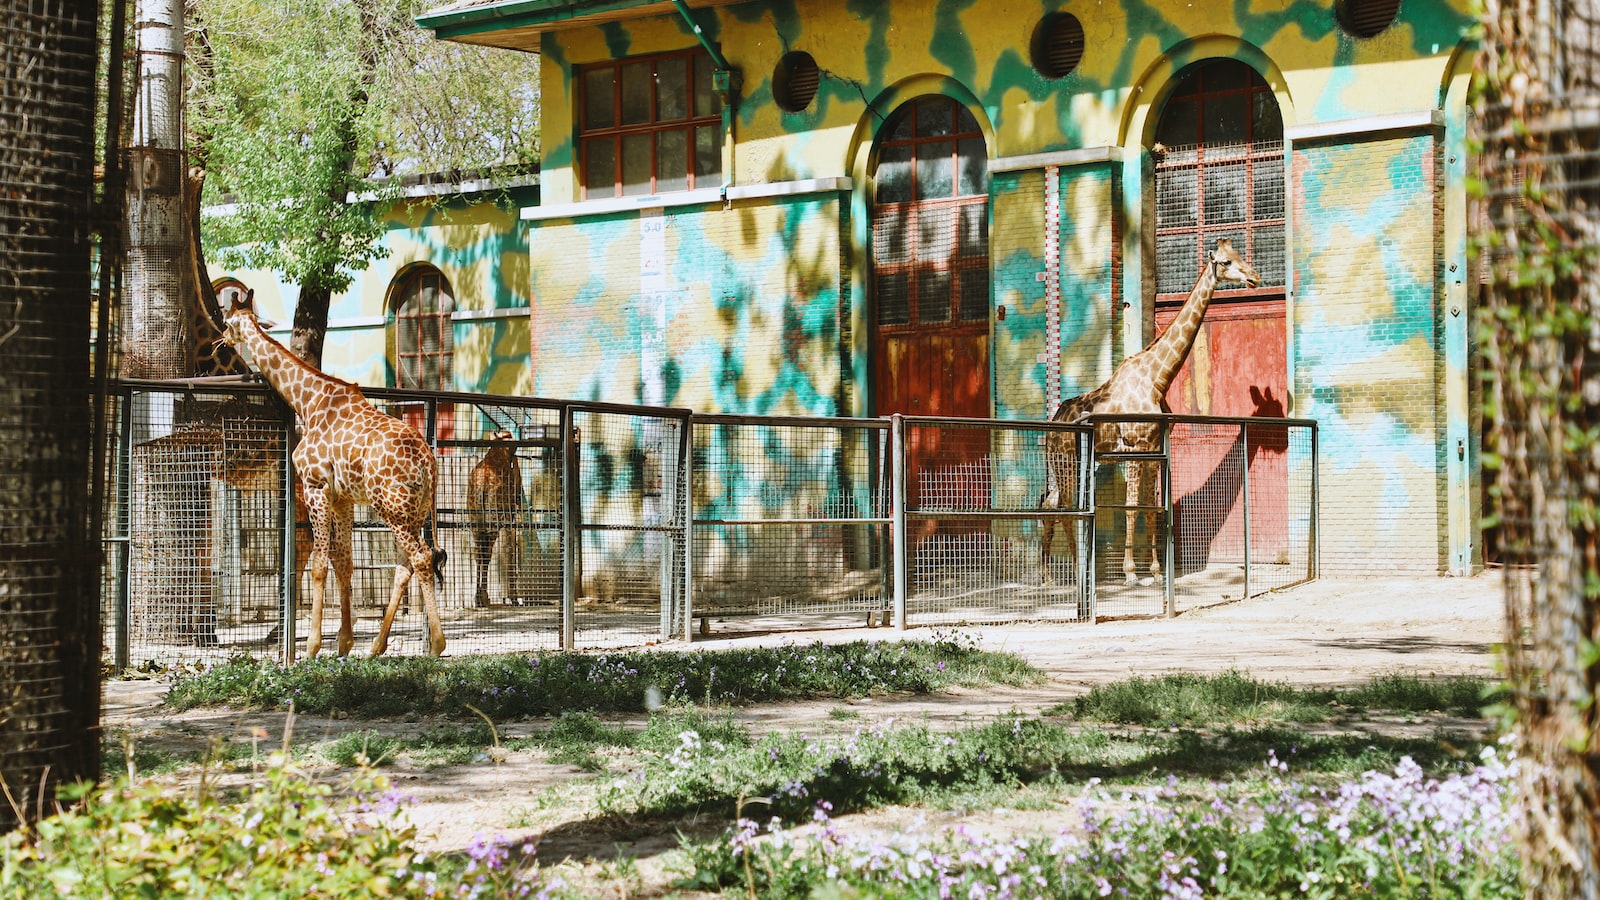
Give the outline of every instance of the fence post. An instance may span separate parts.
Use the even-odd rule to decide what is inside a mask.
[[[1319,477],[1319,430],[1316,422],[1310,424],[1310,439],[1311,447],[1310,456],[1311,476],[1310,521],[1308,527],[1308,578],[1314,579],[1319,577],[1320,569],[1319,529],[1318,525],[1319,519],[1320,486]]]
[[[683,418],[680,439],[680,464],[682,496],[681,519],[683,532],[682,543],[683,560],[682,607],[682,635],[686,642],[692,641],[693,581],[693,533],[695,516],[694,503],[694,481],[693,454],[695,426],[693,414]]]
[[[1161,515],[1161,530],[1164,559],[1163,573],[1164,615],[1169,618],[1176,616],[1175,591],[1176,574],[1174,570],[1177,560],[1174,548],[1173,505],[1171,493],[1171,441],[1172,421],[1170,417],[1164,417],[1160,420],[1162,459],[1157,463],[1160,467]]]
[[[1249,424],[1240,424],[1242,448],[1242,466],[1243,470],[1241,479],[1243,510],[1244,514],[1243,525],[1244,553],[1243,592],[1242,599],[1248,599],[1252,596],[1251,591],[1252,509],[1250,489],[1250,453]]]
[[[281,534],[281,552],[282,566],[280,590],[280,643],[282,662],[286,667],[294,664],[297,641],[296,635],[298,572],[296,554],[296,513],[294,475],[292,452],[295,435],[292,413],[283,419],[283,498],[281,506],[283,526]]]
[[[118,563],[117,584],[117,620],[115,642],[115,666],[120,672],[131,668],[131,563],[132,559],[131,492],[133,414],[132,391],[122,395],[118,408],[121,416],[119,424],[119,472],[117,488],[118,502],[118,529],[123,541]]]
[[[893,612],[895,629],[906,629],[908,564],[908,549],[906,545],[906,449],[904,417],[894,413],[891,417],[891,518],[891,554],[893,570]]]
[[[1095,504],[1094,483],[1096,464],[1094,457],[1094,431],[1073,435],[1079,446],[1075,509],[1088,511],[1088,515],[1075,520],[1071,525],[1077,532],[1077,551],[1074,565],[1079,567],[1077,573],[1080,601],[1087,596],[1087,619],[1092,624],[1097,623],[1097,591],[1096,587],[1097,547],[1097,512]]]
[[[575,606],[581,578],[579,544],[581,536],[577,523],[577,509],[579,505],[579,491],[576,483],[579,474],[577,437],[572,408],[566,405],[561,412],[561,444],[562,462],[560,511],[562,531],[562,601],[560,617],[560,649],[571,651],[575,645]]]

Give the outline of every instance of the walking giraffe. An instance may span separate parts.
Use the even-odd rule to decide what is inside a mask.
[[[1187,358],[1215,290],[1222,281],[1255,287],[1261,283],[1257,272],[1226,239],[1221,239],[1209,257],[1194,287],[1167,330],[1144,349],[1124,360],[1105,383],[1084,394],[1061,402],[1051,421],[1074,423],[1092,415],[1151,415],[1163,413],[1166,391]],[[1143,516],[1150,545],[1150,579],[1160,578],[1161,562],[1155,539],[1153,503],[1157,470],[1152,462],[1133,461],[1126,465],[1126,528],[1123,568],[1126,584],[1138,582],[1135,552],[1136,522]],[[1070,505],[1062,495],[1077,479],[1077,437],[1071,434],[1054,432],[1046,437],[1046,458],[1052,484],[1041,497],[1040,508],[1061,509]],[[1144,453],[1160,451],[1160,426],[1152,421],[1106,422],[1095,427],[1094,448],[1095,453]],[[1049,562],[1054,529],[1052,519],[1045,519],[1041,550],[1041,567],[1045,582],[1050,580]],[[1075,547],[1075,532],[1067,525],[1069,547]]]
[[[525,505],[522,478],[511,431],[498,431],[492,435],[496,442],[473,467],[469,475],[468,492],[469,515],[475,540],[477,583],[474,602],[477,607],[489,607],[488,574],[495,544],[500,541],[508,567],[508,590],[514,594],[520,589],[518,540],[515,528]]]
[[[430,447],[413,426],[381,412],[366,399],[357,385],[331,377],[302,360],[263,331],[253,307],[253,291],[232,300],[225,318],[227,341],[248,351],[254,365],[298,416],[303,431],[292,455],[295,472],[303,483],[313,531],[311,562],[313,597],[307,655],[314,658],[320,650],[327,573],[331,563],[340,588],[341,623],[337,639],[338,655],[345,656],[353,646],[351,544],[355,503],[367,503],[393,534],[403,562],[396,566],[392,592],[371,650],[374,657],[386,651],[389,632],[412,575],[420,570],[423,601],[429,629],[429,653],[438,657],[446,646],[435,593],[445,555],[424,540],[423,531],[433,517],[437,465]]]

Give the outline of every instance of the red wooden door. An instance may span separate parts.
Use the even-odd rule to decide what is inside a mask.
[[[1244,542],[1243,475],[1249,473],[1252,562],[1271,562],[1288,549],[1287,434],[1283,429],[1251,428],[1248,456],[1237,427],[1186,426],[1178,430],[1172,470],[1172,486],[1177,518],[1180,573],[1223,562],[1242,561]],[[1209,308],[1188,359],[1167,391],[1166,402],[1171,413],[1239,417],[1283,417],[1287,392],[1286,348],[1283,298],[1216,302]],[[1157,309],[1157,331],[1164,331],[1178,311],[1176,305]]]
[[[873,310],[872,385],[876,414],[982,418],[990,416],[990,385],[987,151],[982,131],[968,109],[948,97],[929,95],[906,104],[891,118],[877,152],[872,223]],[[971,430],[918,429],[911,434],[910,500],[915,505],[928,488],[937,487],[939,504],[988,505],[988,442]]]

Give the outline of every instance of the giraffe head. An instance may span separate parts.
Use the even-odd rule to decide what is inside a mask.
[[[1251,288],[1260,287],[1261,279],[1257,272],[1233,246],[1231,240],[1224,238],[1218,240],[1216,249],[1211,253],[1208,262],[1213,268],[1217,282],[1235,282]]]
[[[225,329],[222,338],[248,356],[249,352],[246,337],[258,328],[263,331],[272,327],[272,323],[260,320],[253,306],[254,289],[250,289],[244,292],[234,292],[230,298],[228,308],[224,315]]]

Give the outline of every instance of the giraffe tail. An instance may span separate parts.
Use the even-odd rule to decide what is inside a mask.
[[[447,554],[442,548],[434,547],[432,566],[436,587],[442,588],[444,584],[444,569],[447,558]]]

